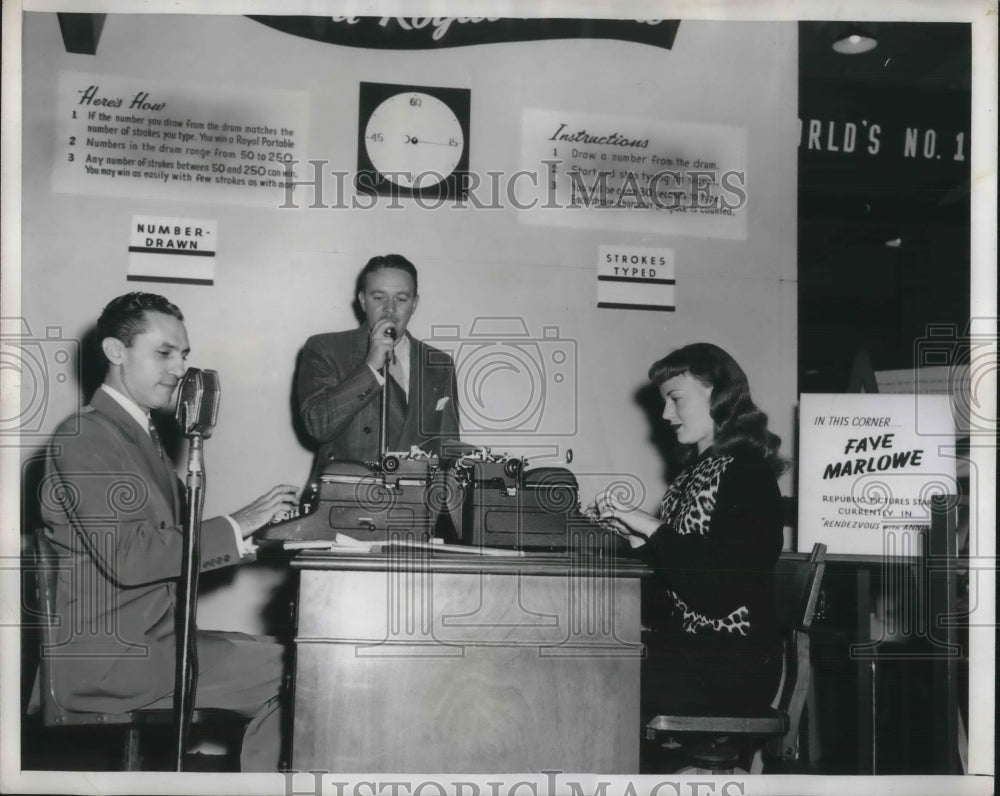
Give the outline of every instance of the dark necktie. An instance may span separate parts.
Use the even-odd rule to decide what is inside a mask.
[[[406,378],[401,363],[398,358],[394,356],[391,360],[388,370],[390,379],[390,389],[394,389],[396,398],[400,401],[405,412],[407,402],[405,383]]]
[[[385,398],[388,403],[388,422],[386,442],[390,450],[397,450],[400,436],[406,419],[407,411],[406,395],[402,387],[391,372],[386,376],[385,389],[386,393]]]
[[[162,444],[158,433],[151,419],[149,419],[148,426],[149,434],[160,460],[163,461],[164,455]]]

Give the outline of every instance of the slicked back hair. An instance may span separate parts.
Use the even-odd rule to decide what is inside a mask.
[[[110,337],[121,340],[127,347],[131,346],[136,336],[144,332],[147,327],[146,312],[156,312],[171,316],[180,321],[184,320],[183,315],[178,307],[159,294],[141,292],[133,292],[115,298],[105,306],[97,323],[97,341]]]

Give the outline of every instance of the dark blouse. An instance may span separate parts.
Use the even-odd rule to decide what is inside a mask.
[[[653,612],[646,620],[676,650],[713,655],[725,650],[768,654],[781,650],[774,604],[774,567],[782,547],[783,518],[780,492],[773,471],[763,457],[753,453],[718,455],[710,448],[673,481],[661,502],[660,527],[637,553],[657,570],[659,577],[654,583]]]

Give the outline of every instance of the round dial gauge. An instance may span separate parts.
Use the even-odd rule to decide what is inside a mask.
[[[454,172],[460,161],[465,147],[465,140],[461,124],[449,106],[436,97],[420,92],[406,92],[393,95],[381,102],[370,114],[365,131],[365,147],[371,163],[382,177],[401,187],[418,191],[438,184]]]

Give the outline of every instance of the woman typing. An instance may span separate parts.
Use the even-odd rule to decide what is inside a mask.
[[[653,632],[649,635],[642,687],[643,720],[658,713],[760,710],[768,706],[776,694],[782,670],[781,644],[774,606],[773,573],[782,545],[782,505],[776,477],[783,467],[777,452],[780,440],[767,429],[767,417],[752,402],[745,373],[730,355],[713,344],[697,343],[676,350],[650,367],[649,376],[665,400],[663,416],[671,425],[683,450],[684,469],[673,479],[662,500],[658,517],[622,503],[610,488],[598,496],[595,507],[602,521],[626,537],[636,553],[657,570],[652,609],[644,611]]]

